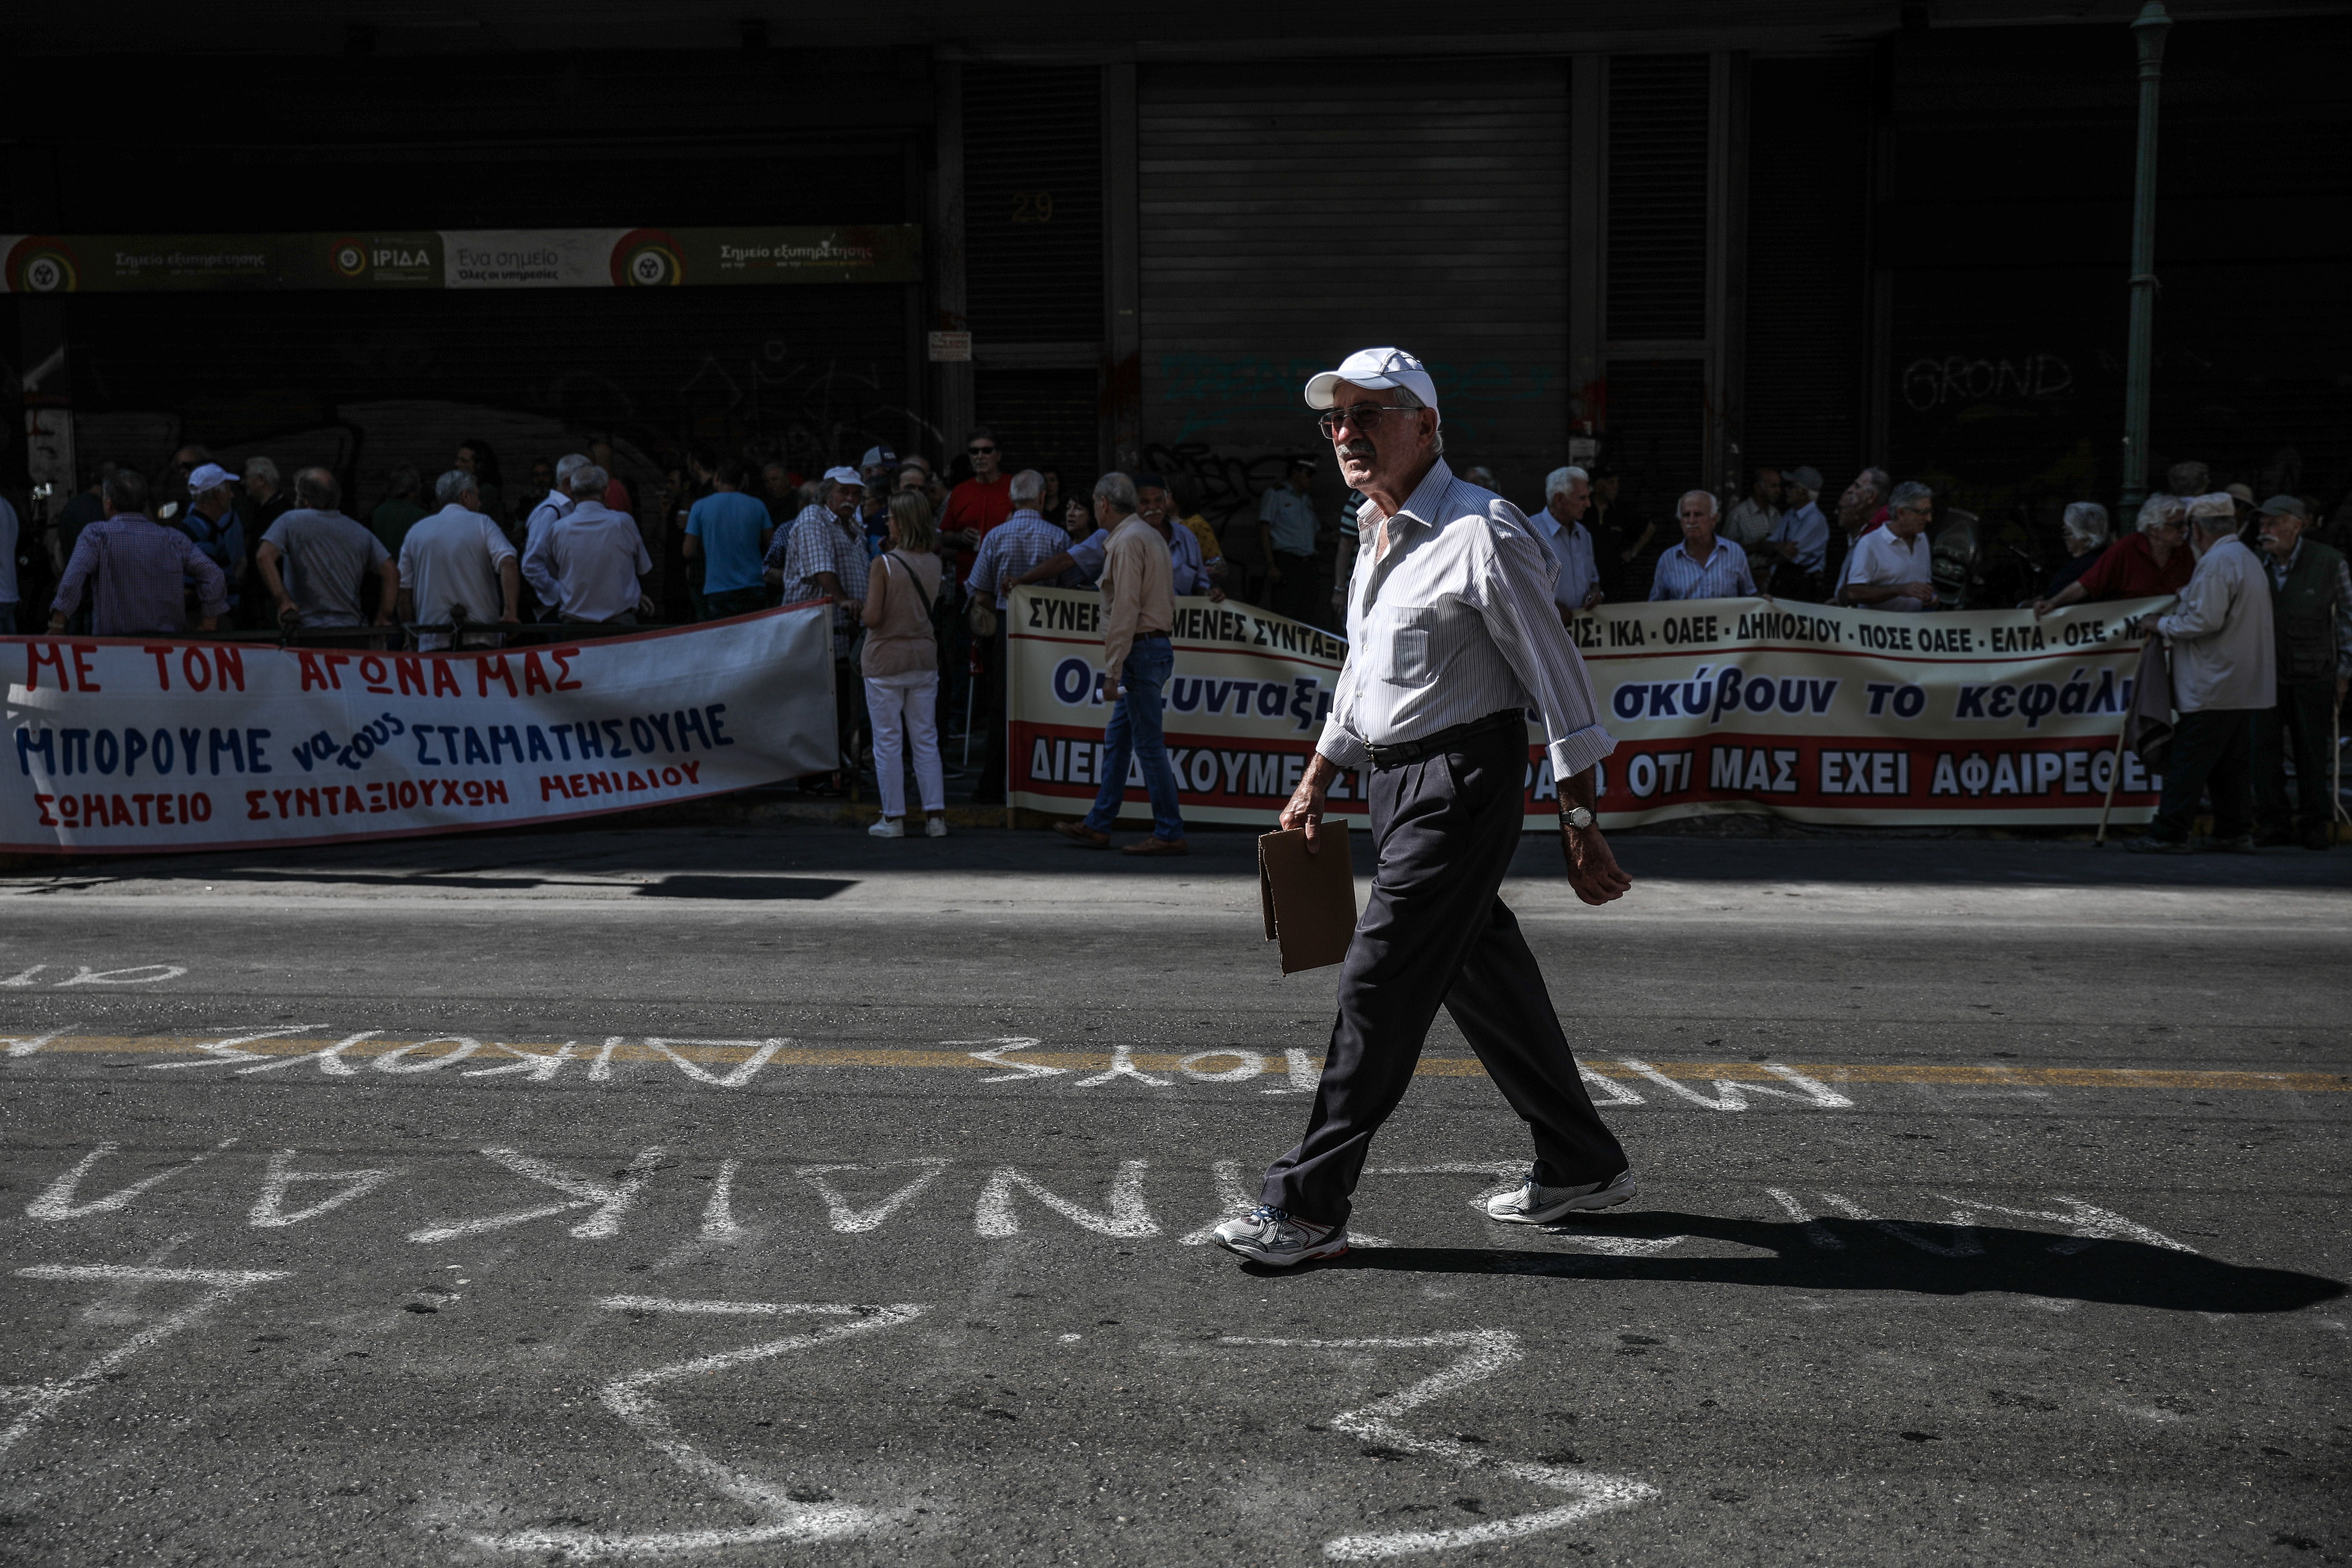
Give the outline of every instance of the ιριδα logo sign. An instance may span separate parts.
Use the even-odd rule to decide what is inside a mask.
[[[337,277],[355,280],[365,276],[370,267],[370,250],[368,246],[358,239],[345,238],[335,240],[330,247],[330,263]]]

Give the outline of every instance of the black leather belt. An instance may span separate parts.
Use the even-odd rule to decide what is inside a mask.
[[[1370,745],[1374,767],[1390,768],[1423,759],[1434,754],[1461,748],[1462,743],[1475,738],[1517,727],[1524,731],[1526,717],[1523,711],[1515,708],[1440,731],[1424,737],[1394,745]]]

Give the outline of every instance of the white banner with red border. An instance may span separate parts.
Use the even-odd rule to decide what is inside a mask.
[[[1601,767],[1599,802],[1604,824],[1617,827],[1709,814],[1763,812],[1806,823],[1894,826],[2061,826],[2095,823],[2114,782],[2114,822],[2143,823],[2153,814],[2162,781],[2116,744],[2132,698],[2143,630],[2168,598],[2075,605],[2037,620],[2030,610],[1906,615],[1748,598],[1606,606],[1577,617],[1573,629],[1617,750]],[[1329,708],[1347,648],[1340,637],[1247,606],[1180,599],[1162,722],[1185,817],[1202,823],[1267,825],[1297,784]],[[1015,805],[1065,815],[1084,811],[1097,793],[1105,710],[1093,687],[1101,655],[1099,595],[1088,591],[1021,589],[1010,614],[1010,797]],[[1534,725],[1525,784],[1528,827],[1554,820],[1558,788]],[[1348,773],[1331,794],[1332,811],[1363,814],[1365,776]],[[1131,764],[1121,816],[1150,819],[1139,769]]]
[[[551,822],[711,796],[835,766],[831,612],[803,605],[688,628],[491,651],[422,654],[288,648],[192,639],[0,637],[0,669],[6,670],[6,752],[0,754],[0,849],[20,852],[152,852],[334,843]]]

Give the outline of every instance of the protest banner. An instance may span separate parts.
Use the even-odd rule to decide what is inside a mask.
[[[2093,824],[2115,778],[2116,823],[2145,822],[2153,813],[2162,781],[2114,747],[2131,698],[2144,626],[2168,599],[2074,605],[2038,621],[2030,610],[1903,614],[1744,598],[1605,606],[1577,616],[1573,631],[1617,751],[1601,765],[1599,805],[1604,826],[1620,827],[1698,815],[1762,812],[1817,824],[1999,826]],[[1246,606],[1180,599],[1164,723],[1185,817],[1194,822],[1268,825],[1297,784],[1329,708],[1347,645],[1339,637]],[[1024,588],[1013,603],[1010,633],[1011,797],[1014,805],[1065,814],[1083,811],[1095,796],[1105,709],[1092,689],[1100,657],[1099,599],[1094,593]],[[1526,790],[1529,828],[1553,822],[1558,797],[1539,725],[1531,725]],[[1364,776],[1346,773],[1330,795],[1334,813],[1364,813]],[[1123,817],[1149,820],[1139,773],[1131,768]]]
[[[689,800],[806,774],[836,765],[830,609],[803,605],[689,628],[492,651],[422,654],[289,648],[188,638],[0,637],[0,668],[7,669],[6,752],[0,754],[0,849],[22,852],[161,852],[334,843],[551,822]]]

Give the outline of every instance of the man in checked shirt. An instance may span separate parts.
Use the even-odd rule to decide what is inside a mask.
[[[1623,1203],[1638,1194],[1624,1152],[1591,1106],[1533,956],[1497,890],[1520,838],[1528,710],[1540,712],[1559,790],[1561,843],[1571,886],[1587,904],[1606,904],[1631,889],[1594,822],[1594,765],[1615,746],[1601,724],[1586,670],[1552,604],[1552,565],[1523,514],[1508,501],[1456,479],[1443,459],[1435,384],[1416,358],[1392,347],[1363,350],[1308,382],[1305,397],[1333,442],[1345,482],[1367,498],[1357,517],[1361,542],[1347,603],[1349,651],[1316,755],[1280,818],[1283,828],[1306,827],[1311,850],[1329,785],[1341,768],[1368,769],[1376,871],[1371,894],[1342,964],[1337,1017],[1306,1136],[1267,1171],[1257,1208],[1217,1226],[1221,1244],[1258,1262],[1283,1268],[1346,1252],[1350,1199],[1375,1131],[1403,1097],[1436,1009],[1444,1005],[1533,1137],[1535,1160],[1522,1186],[1488,1203],[1491,1218],[1530,1225]]]

